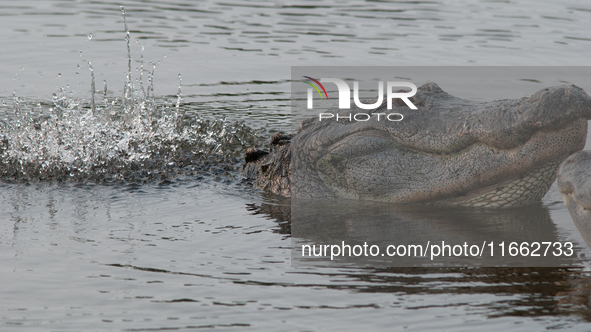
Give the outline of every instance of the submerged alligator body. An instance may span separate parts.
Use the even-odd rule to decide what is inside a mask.
[[[567,158],[562,164],[558,173],[558,186],[567,207],[576,225],[586,242],[591,248],[591,151],[580,151]]]
[[[419,109],[411,110],[401,101],[390,110],[386,110],[386,101],[374,110],[351,109],[334,111],[341,119],[314,118],[304,121],[295,135],[273,135],[269,152],[251,149],[247,151],[243,170],[246,177],[253,179],[256,186],[284,196],[306,199],[327,198],[342,198],[407,203],[427,202],[436,204],[493,207],[508,207],[526,205],[541,200],[555,180],[558,166],[570,155],[584,148],[587,132],[587,120],[591,118],[591,98],[574,84],[544,89],[527,98],[482,102],[465,100],[449,95],[433,82],[420,86],[411,101]],[[400,113],[405,118],[398,122],[380,121],[379,114]],[[368,112],[371,116],[368,121],[349,121],[345,115]]]

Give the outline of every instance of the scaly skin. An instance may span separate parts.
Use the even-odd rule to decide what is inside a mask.
[[[435,204],[498,207],[522,206],[539,201],[545,194],[555,179],[558,165],[570,155],[584,147],[587,131],[587,119],[591,119],[591,98],[581,89],[573,85],[554,87],[541,90],[529,98],[483,102],[468,101],[448,95],[433,82],[419,87],[416,95],[411,100],[418,110],[410,110],[401,100],[395,100],[395,108],[386,110],[386,101],[378,108],[368,111],[355,108],[335,111],[341,116],[359,112],[372,114],[371,120],[363,122],[315,118],[305,121],[294,137],[277,135],[273,138],[269,155],[259,150],[247,150],[244,172],[247,177],[255,179],[255,185],[281,195],[305,199],[328,198],[342,198],[407,203],[426,202]],[[404,119],[399,122],[379,121],[376,114],[390,112],[404,114]]]

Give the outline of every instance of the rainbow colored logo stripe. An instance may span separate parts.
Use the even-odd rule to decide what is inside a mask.
[[[311,77],[307,76],[302,76],[314,82],[322,89],[327,100],[329,99],[326,91],[322,84],[317,80]],[[306,83],[313,87],[319,94],[322,100],[324,98],[319,88],[310,82],[308,81],[304,81],[304,83]]]

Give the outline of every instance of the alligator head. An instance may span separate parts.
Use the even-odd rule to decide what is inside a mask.
[[[411,111],[401,99],[391,110],[386,110],[386,102],[371,111],[356,108],[334,111],[340,118],[321,119],[315,118],[305,121],[293,137],[276,135],[272,139],[271,152],[267,154],[258,150],[249,150],[244,168],[247,177],[255,178],[255,185],[285,196],[300,198],[343,198],[401,203],[428,202],[439,204],[496,207],[507,207],[531,204],[541,199],[555,179],[558,165],[570,155],[584,147],[587,131],[587,119],[591,118],[591,98],[581,89],[573,85],[546,88],[527,98],[486,102],[468,101],[449,95],[433,82],[419,87],[411,102],[419,108]],[[348,116],[363,112],[370,115],[368,121],[349,121]],[[389,113],[399,113],[404,117],[402,121],[385,121]]]

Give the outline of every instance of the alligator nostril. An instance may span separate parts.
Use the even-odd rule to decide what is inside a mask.
[[[271,138],[270,144],[271,146],[278,145],[280,146],[283,145],[287,144],[291,139],[291,135],[277,134],[273,134]]]
[[[255,162],[256,161],[260,160],[263,156],[268,155],[268,152],[261,150],[253,148],[249,148],[245,153],[245,163]]]

